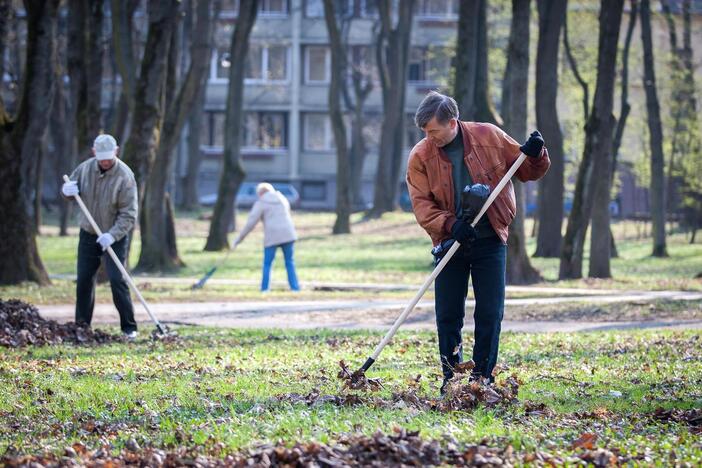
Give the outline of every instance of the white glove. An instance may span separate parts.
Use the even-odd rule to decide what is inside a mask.
[[[112,245],[115,241],[114,237],[108,232],[109,233],[104,233],[97,238],[97,243],[99,243],[102,247],[103,251],[107,249],[110,245]]]
[[[79,189],[76,181],[68,181],[70,182],[65,182],[62,187],[62,193],[67,197],[71,197],[75,196],[79,194]]]

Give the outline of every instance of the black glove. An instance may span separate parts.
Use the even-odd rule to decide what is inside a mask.
[[[490,194],[490,187],[484,184],[473,184],[465,187],[461,195],[462,213],[462,219],[472,223],[488,198]]]
[[[544,145],[544,141],[542,135],[537,131],[533,131],[527,141],[520,148],[521,152],[531,157],[539,157],[542,149]]]
[[[458,219],[451,227],[451,231],[452,237],[462,245],[468,245],[473,242],[476,238],[476,231],[470,223],[462,219]]]

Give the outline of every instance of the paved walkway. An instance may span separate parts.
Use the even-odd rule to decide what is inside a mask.
[[[166,323],[171,323],[228,327],[272,328],[303,328],[386,329],[391,325],[410,300],[410,295],[406,300],[318,300],[174,303],[153,303],[149,304],[157,318]],[[624,302],[646,303],[661,300],[672,300],[683,301],[702,300],[702,292],[666,291],[621,291],[566,290],[555,288],[533,288],[525,287],[524,290],[545,293],[561,292],[560,296],[516,299],[506,299],[506,306],[570,303],[602,304]],[[528,332],[578,331],[654,327],[685,327],[702,328],[702,320],[684,321],[596,322],[590,321],[511,321],[507,312],[502,330]],[[403,327],[414,329],[435,329],[433,301],[424,300],[419,303]],[[62,322],[74,320],[74,304],[39,306],[42,316]],[[118,324],[118,315],[112,304],[97,304],[95,310],[93,324]],[[140,303],[135,303],[138,322],[146,324],[150,319]],[[470,317],[466,317],[466,327],[471,325]],[[468,300],[467,305],[472,306],[475,302]]]

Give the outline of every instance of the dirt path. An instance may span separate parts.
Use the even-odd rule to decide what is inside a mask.
[[[388,300],[360,300],[211,302],[187,303],[155,303],[149,304],[157,318],[166,323],[174,323],[226,327],[274,328],[304,328],[377,329],[384,329],[390,326],[406,305],[408,301]],[[507,299],[503,331],[537,332],[576,331],[654,327],[685,327],[702,328],[702,320],[654,319],[630,321],[608,321],[606,317],[598,321],[588,320],[510,320],[510,309],[521,306],[548,305],[582,305],[593,306],[606,304],[627,303],[647,304],[662,300],[677,301],[702,301],[702,292],[664,291],[615,292],[609,291],[586,295],[579,292],[567,296],[518,299]],[[421,301],[408,319],[405,328],[420,329],[435,329],[433,301]],[[71,321],[74,317],[74,304],[39,306],[42,316],[62,322]],[[112,304],[98,304],[95,309],[93,325],[118,324],[118,315]],[[149,320],[142,306],[135,304],[138,322],[146,326]],[[466,318],[466,327],[472,326],[469,312]],[[466,304],[469,311],[475,303],[470,299]]]

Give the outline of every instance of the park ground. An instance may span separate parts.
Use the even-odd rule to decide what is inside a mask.
[[[498,385],[513,375],[520,381],[518,400],[469,410],[443,412],[417,403],[408,393],[425,402],[437,398],[440,380],[435,332],[424,329],[404,329],[386,349],[368,375],[382,379],[383,387],[375,392],[342,390],[337,374],[342,358],[354,368],[361,364],[381,338],[379,327],[364,327],[362,318],[357,329],[317,328],[298,330],[265,327],[252,329],[173,325],[180,337],[172,341],[151,340],[144,332],[136,343],[118,343],[92,347],[67,345],[5,349],[0,353],[0,455],[52,453],[58,459],[102,449],[114,454],[141,453],[153,449],[218,459],[266,444],[334,443],[352,434],[392,434],[397,430],[419,431],[421,439],[461,449],[481,444],[499,454],[509,452],[516,463],[623,463],[692,466],[702,465],[702,336],[697,328],[630,328],[591,332],[525,333],[504,332],[501,344]],[[179,249],[187,267],[171,276],[137,278],[148,301],[155,303],[228,303],[315,301],[408,301],[430,270],[429,242],[410,214],[394,213],[378,221],[362,222],[354,216],[353,235],[330,236],[333,214],[295,213],[299,234],[296,258],[303,291],[297,295],[285,290],[282,258],[274,268],[275,290],[264,296],[257,291],[262,253],[260,232],[254,232],[202,290],[193,292],[189,286],[223,255],[202,251],[208,222],[192,215],[178,221]],[[556,259],[532,259],[546,279],[534,290],[514,289],[507,299],[533,300],[569,296],[573,289],[619,293],[680,291],[690,293],[702,292],[702,244],[689,245],[684,233],[669,236],[669,259],[650,259],[650,238],[639,238],[644,228],[630,223],[614,225],[620,256],[612,262],[614,279],[556,282]],[[651,299],[592,305],[579,300],[542,304],[517,303],[507,311],[521,320],[678,322],[702,320],[702,300]],[[29,284],[0,288],[1,298],[17,297],[40,307],[72,304],[77,236],[58,237],[56,227],[45,225],[38,240],[43,260],[53,278],[52,286],[40,288]],[[110,292],[100,285],[97,301],[109,304]],[[130,263],[137,263],[138,239]]]

